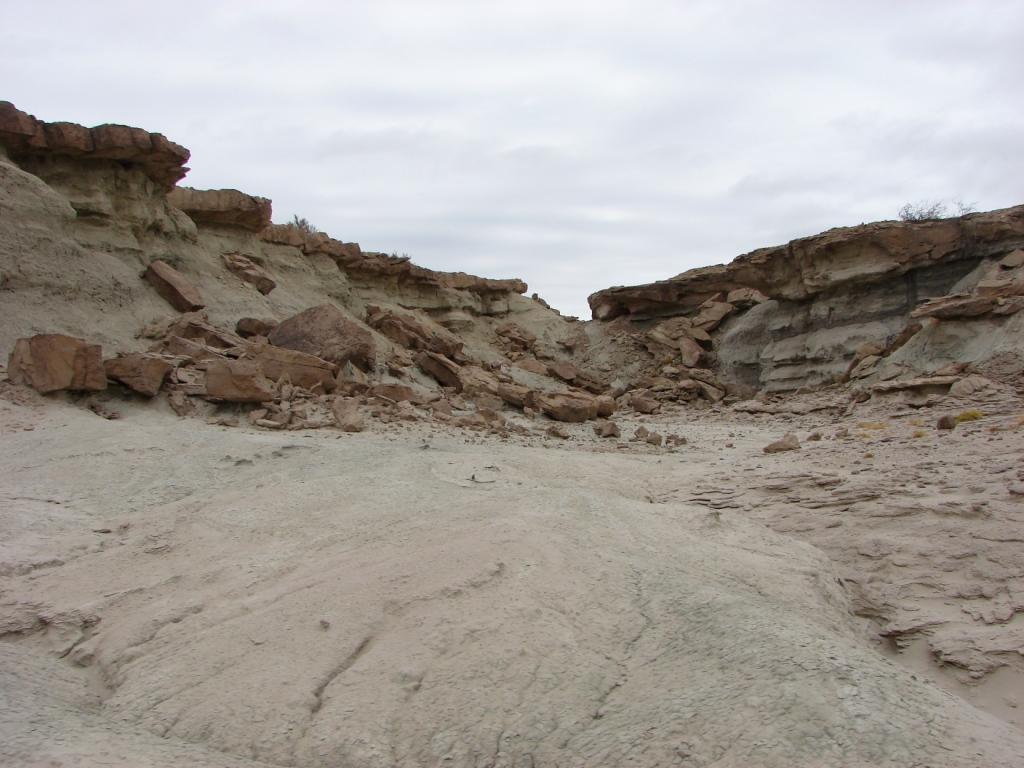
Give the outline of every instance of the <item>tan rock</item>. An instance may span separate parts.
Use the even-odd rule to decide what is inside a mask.
[[[8,360],[8,376],[13,383],[27,385],[42,393],[64,390],[77,391],[100,391],[107,387],[107,379],[103,364],[101,347],[77,338],[59,334],[43,334],[17,340]]]
[[[768,298],[755,288],[745,287],[741,287],[729,291],[726,297],[726,302],[740,308],[744,308],[765,302]]]
[[[784,437],[771,443],[763,448],[763,453],[770,454],[795,450],[799,450],[801,448],[799,440],[795,434],[791,433],[787,433]]]
[[[267,295],[276,287],[276,283],[263,268],[258,265],[248,257],[240,253],[232,252],[221,255],[227,268],[243,280],[253,285],[262,294]]]
[[[463,383],[460,373],[460,366],[445,356],[425,350],[417,356],[416,361],[417,366],[444,386],[454,388],[456,392],[461,392],[463,388]]]
[[[404,348],[415,350],[426,350],[451,358],[457,358],[462,352],[463,342],[456,336],[445,328],[431,324],[414,316],[380,308],[371,305],[367,310],[366,320],[368,325]]]
[[[106,377],[120,382],[134,391],[149,397],[155,396],[160,390],[169,373],[174,367],[174,358],[154,353],[128,353],[103,361]]]
[[[597,417],[597,404],[595,398],[581,393],[536,393],[535,401],[539,409],[548,416],[558,421],[574,423],[583,422]]]
[[[616,438],[620,437],[620,430],[618,425],[614,422],[606,420],[599,420],[593,427],[594,432],[598,437],[605,438]]]
[[[250,317],[243,317],[237,321],[235,330],[238,335],[247,338],[255,336],[260,336],[267,337],[277,325],[276,321],[266,320]]]
[[[526,405],[531,391],[526,387],[514,384],[503,382],[497,383],[497,395],[505,402],[518,408],[522,408]]]
[[[188,187],[176,187],[167,196],[168,204],[185,212],[197,225],[238,227],[255,232],[261,231],[270,224],[272,212],[271,200],[265,198],[252,196],[233,189],[199,190]]]
[[[976,374],[971,374],[956,382],[949,388],[949,396],[963,398],[968,397],[972,397],[992,389],[993,383],[989,378]]]
[[[547,373],[552,376],[571,384],[579,375],[577,368],[572,364],[566,361],[557,361],[547,365]]]
[[[273,400],[274,394],[272,383],[264,375],[256,362],[249,360],[210,360],[204,364],[206,368],[204,395],[210,399],[231,402],[268,402]]]
[[[274,346],[268,343],[262,343],[252,346],[245,354],[246,358],[254,360],[264,375],[272,381],[286,379],[295,385],[311,391],[327,393],[335,389],[338,366],[321,358],[291,349]]]
[[[694,339],[687,335],[684,335],[675,340],[681,355],[681,361],[684,366],[691,368],[699,366],[704,354],[704,350]]]
[[[650,432],[645,438],[645,442],[652,445],[657,446],[661,446],[664,440],[663,436],[659,433],[655,432]]]
[[[548,367],[534,357],[524,357],[516,362],[515,365],[525,371],[539,375],[544,376],[548,375]]]
[[[734,306],[728,302],[712,301],[708,301],[701,305],[700,311],[693,319],[693,325],[706,331],[709,332],[718,327],[722,320],[734,311]]]
[[[191,312],[204,308],[204,303],[196,286],[183,275],[168,264],[160,260],[154,260],[148,267],[144,277],[152,285],[159,295],[180,312]]]
[[[572,436],[565,427],[557,424],[554,424],[547,427],[545,433],[549,436],[564,440],[568,439]]]
[[[614,414],[617,409],[617,404],[614,398],[609,395],[600,395],[595,398],[595,402],[597,407],[597,415],[600,417],[608,417]]]
[[[365,428],[365,421],[360,411],[359,401],[354,398],[335,397],[331,404],[331,411],[338,428],[345,432],[362,432]]]
[[[642,393],[635,393],[630,398],[630,406],[634,411],[644,414],[651,414],[660,410],[661,405],[658,401],[646,394]]]
[[[371,332],[333,304],[323,304],[303,311],[281,322],[269,335],[268,339],[272,345],[293,349],[310,354],[341,366],[350,361],[365,371],[373,368],[376,357],[376,349]]]

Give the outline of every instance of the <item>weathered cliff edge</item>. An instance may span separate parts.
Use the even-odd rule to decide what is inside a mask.
[[[173,313],[203,307],[211,326],[235,330],[243,319],[257,335],[310,307],[333,304],[379,349],[371,379],[437,387],[437,377],[415,365],[409,353],[420,349],[387,313],[413,313],[427,336],[457,335],[468,362],[498,373],[505,383],[559,391],[572,386],[611,394],[622,405],[647,411],[666,401],[706,406],[730,397],[850,381],[860,387],[966,364],[995,378],[1013,378],[1024,368],[1022,335],[1024,207],[924,222],[884,222],[839,229],[740,256],[730,264],[696,269],[654,284],[606,289],[589,297],[596,322],[580,323],[563,317],[539,300],[526,297],[524,282],[434,271],[397,257],[290,225],[273,224],[271,200],[234,190],[198,190],[176,185],[186,174],[189,151],[158,134],[115,124],[88,128],[69,123],[46,123],[0,101],[0,287],[8,310],[0,334],[0,355],[7,356],[19,338],[56,333],[85,338],[109,351],[134,352],[152,346],[139,332]],[[167,298],[165,266],[195,289],[191,295]]]
[[[1010,256],[1024,245],[1024,206],[948,219],[913,222],[881,222],[837,229],[739,256],[729,264],[694,269],[667,280],[644,285],[608,288],[588,297],[595,318],[638,332],[657,333],[660,326],[690,322],[711,335],[704,343],[714,351],[720,375],[729,383],[770,390],[787,390],[841,380],[864,358],[877,358],[857,371],[858,375],[889,377],[902,373],[921,372],[955,362],[968,362],[1009,372],[1024,369],[1024,352],[1018,341],[1022,329],[1020,256]]]

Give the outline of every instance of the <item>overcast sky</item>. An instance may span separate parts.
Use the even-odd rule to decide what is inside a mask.
[[[125,123],[164,133],[193,151],[187,184],[201,188],[231,187],[274,199],[275,222],[300,214],[337,238],[359,241],[364,249],[406,253],[423,266],[523,279],[555,307],[588,318],[586,296],[602,287],[651,281],[826,228],[891,217],[905,201],[960,198],[985,210],[1024,202],[1024,1],[772,2],[557,2],[386,2],[78,2],[3,3],[0,9],[0,97],[45,120]]]

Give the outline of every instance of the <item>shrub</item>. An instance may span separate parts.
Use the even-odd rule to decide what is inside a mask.
[[[922,221],[940,219],[946,217],[946,204],[940,201],[932,202],[908,203],[901,207],[898,214],[901,221]]]
[[[968,203],[957,199],[950,202],[956,212],[949,215],[947,205],[944,201],[923,201],[916,203],[908,203],[900,208],[898,213],[900,221],[921,221],[936,220],[953,216],[962,216],[976,211],[974,203]]]
[[[310,221],[303,217],[299,217],[298,215],[294,215],[291,224],[305,234],[316,234],[320,231]]]

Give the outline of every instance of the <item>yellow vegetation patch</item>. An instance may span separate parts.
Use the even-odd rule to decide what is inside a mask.
[[[887,429],[889,425],[884,422],[859,422],[857,426],[861,429],[870,430],[882,430]]]
[[[916,430],[911,434],[915,438],[921,438],[926,436],[927,432],[923,430]]]
[[[965,422],[974,421],[983,418],[984,413],[978,410],[966,410],[955,416],[955,421],[959,424]]]

